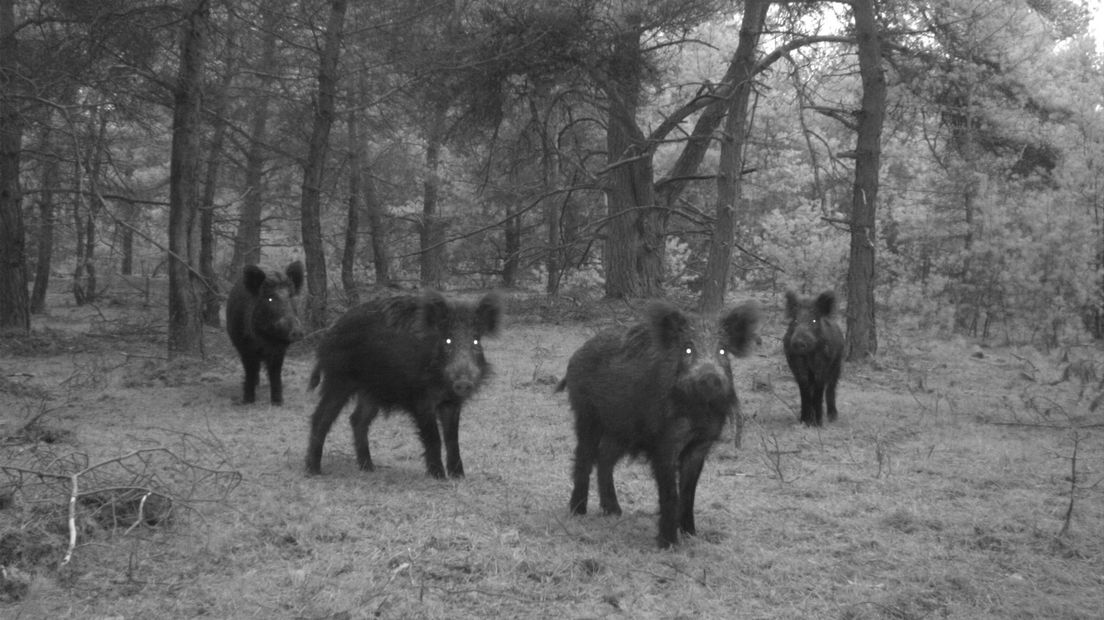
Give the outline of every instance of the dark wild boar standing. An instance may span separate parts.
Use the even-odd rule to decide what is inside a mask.
[[[243,403],[254,403],[261,364],[265,366],[270,386],[270,402],[275,405],[282,405],[282,368],[288,346],[304,336],[296,303],[303,284],[304,270],[301,262],[296,261],[289,264],[283,273],[275,271],[266,272],[259,267],[252,265],[244,266],[242,275],[229,292],[226,309],[226,326],[231,341],[238,352],[244,369]]]
[[[678,530],[695,535],[694,508],[696,488],[707,454],[720,435],[727,418],[739,416],[737,397],[733,383],[730,356],[744,356],[755,339],[758,311],[753,304],[741,305],[713,321],[690,316],[667,302],[651,302],[645,321],[626,330],[609,330],[592,337],[573,354],[557,391],[567,389],[577,435],[570,509],[573,514],[586,514],[591,471],[596,467],[600,508],[606,514],[621,515],[613,480],[613,468],[624,455],[644,456],[650,463],[658,491],[660,513],[658,543],[665,548],[678,543]]]
[[[316,366],[309,382],[312,389],[321,383],[320,400],[311,419],[306,468],[312,474],[320,473],[324,441],[334,421],[348,401],[355,396],[357,401],[350,418],[358,465],[363,470],[374,470],[368,442],[369,427],[380,411],[404,410],[414,419],[423,447],[427,474],[438,478],[463,476],[464,470],[457,440],[461,408],[487,377],[489,369],[482,347],[482,338],[496,334],[502,314],[500,298],[490,293],[474,305],[448,301],[436,291],[420,294],[373,300],[350,310],[329,329],[318,347]],[[444,465],[441,458],[441,437],[443,433],[447,459]]]
[[[800,419],[805,425],[823,426],[826,401],[828,421],[835,421],[839,415],[836,405],[836,390],[842,369],[844,342],[842,332],[833,317],[836,301],[834,293],[827,290],[815,298],[800,297],[790,290],[786,294],[786,316],[790,323],[783,339],[783,349],[788,364],[799,388],[801,408]]]

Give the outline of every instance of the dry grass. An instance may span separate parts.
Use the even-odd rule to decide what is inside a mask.
[[[225,501],[195,501],[166,525],[123,530],[83,525],[72,562],[60,568],[67,532],[50,502],[31,504],[18,488],[0,514],[0,616],[8,618],[184,617],[251,618],[723,617],[758,618],[1104,618],[1104,414],[1089,408],[1100,387],[1086,375],[1062,378],[1069,358],[1010,348],[979,350],[962,341],[933,342],[918,334],[892,334],[876,365],[846,367],[840,394],[841,422],[818,431],[796,425],[797,394],[781,360],[778,324],[769,324],[758,354],[739,364],[739,387],[749,421],[739,451],[726,439],[708,460],[698,494],[698,537],[667,553],[655,550],[656,496],[647,466],[624,462],[616,472],[624,517],[568,516],[573,435],[566,399],[550,391],[572,351],[601,324],[625,319],[623,309],[585,309],[555,325],[542,305],[540,324],[518,320],[486,348],[498,374],[465,412],[460,434],[467,479],[441,482],[425,477],[416,433],[405,417],[378,420],[370,436],[378,469],[369,475],[356,470],[345,416],[336,424],[323,459],[323,477],[306,477],[302,463],[313,396],[303,391],[311,361],[308,348],[295,348],[285,371],[286,405],[234,406],[241,372],[221,332],[210,332],[208,360],[170,366],[155,339],[130,338],[113,347],[108,322],[90,335],[57,337],[55,346],[27,348],[0,342],[0,409],[11,429],[19,412],[38,412],[48,392],[50,413],[41,422],[73,433],[66,443],[5,445],[0,466],[25,461],[31,454],[86,455],[93,461],[147,448],[166,448],[196,463],[240,472],[242,482]],[[1104,368],[1098,350],[1076,349],[1080,359]],[[1061,536],[1073,486],[1073,518]]]

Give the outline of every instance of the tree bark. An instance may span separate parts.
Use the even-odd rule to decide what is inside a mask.
[[[22,123],[17,97],[20,87],[16,84],[19,69],[13,0],[0,0],[0,329],[30,330],[30,312],[27,288],[27,270],[25,250],[25,235],[22,205],[22,193],[19,179],[21,155]]]
[[[265,192],[264,181],[264,168],[267,148],[265,144],[269,111],[267,97],[261,95],[256,102],[249,135],[250,143],[246,156],[244,176],[245,193],[239,215],[230,268],[231,278],[236,278],[242,271],[243,266],[259,264],[261,260],[261,222]]]
[[[607,155],[609,163],[606,186],[608,218],[604,258],[606,296],[610,298],[632,298],[657,296],[661,294],[665,245],[661,217],[655,203],[652,148],[639,128],[636,118],[642,86],[641,72],[643,64],[638,17],[630,17],[615,44],[609,72],[604,85],[609,102],[607,122]]]
[[[77,175],[87,175],[88,183],[88,191],[87,208],[81,209],[85,203],[79,192],[73,204],[74,224],[77,234],[76,262],[71,289],[74,295],[75,302],[78,306],[95,301],[97,293],[97,282],[95,260],[95,251],[97,240],[97,232],[96,221],[104,206],[99,189],[99,184],[104,156],[108,114],[103,107],[97,107],[94,114],[90,114],[88,120],[89,147],[86,156],[79,160],[75,168]]]
[[[216,328],[221,325],[221,297],[218,277],[214,268],[214,257],[217,247],[214,227],[215,215],[215,197],[221,161],[220,155],[225,136],[226,124],[216,119],[217,126],[208,149],[207,166],[199,215],[200,244],[198,261],[200,274],[203,280],[202,309],[203,323]]]
[[[227,130],[227,124],[224,120],[227,108],[227,94],[234,78],[236,58],[232,54],[226,62],[225,72],[216,94],[216,100],[211,106],[214,131],[208,146],[207,164],[204,181],[202,199],[199,209],[199,246],[198,265],[203,287],[202,296],[202,315],[204,324],[216,328],[221,326],[221,298],[219,280],[214,268],[214,257],[217,249],[215,231],[215,202],[222,159],[221,155]]]
[[[391,286],[390,257],[387,246],[388,242],[388,228],[383,206],[380,200],[370,168],[366,168],[361,179],[365,205],[371,236],[371,243],[376,283],[379,286]]]
[[[57,210],[53,188],[58,187],[60,176],[60,160],[54,151],[53,133],[48,126],[42,130],[42,142],[46,150],[45,156],[42,162],[41,192],[38,204],[38,228],[36,232],[36,243],[37,247],[34,282],[30,302],[30,312],[35,313],[45,312],[45,300],[50,278],[53,249],[55,219]]]
[[[548,196],[545,200],[543,211],[545,223],[547,227],[545,257],[546,278],[545,292],[550,295],[557,295],[565,263],[562,236],[562,203],[551,196],[559,175],[558,160],[552,137],[537,105],[537,101],[546,101],[550,95],[547,82],[536,85],[537,93],[529,98],[530,125],[537,136],[540,147],[541,191]]]
[[[363,190],[362,176],[363,160],[363,143],[360,137],[358,112],[354,109],[349,111],[347,119],[348,135],[350,144],[349,179],[349,192],[345,235],[341,266],[342,283],[350,305],[359,304],[359,294],[355,276],[355,269]]]
[[[721,309],[727,287],[735,231],[736,207],[741,195],[741,174],[749,129],[749,105],[756,66],[755,56],[770,0],[746,0],[738,45],[732,64],[735,69],[732,96],[727,102],[726,120],[721,140],[721,150],[717,183],[718,189],[714,230],[710,238],[708,258],[703,280],[701,308],[704,313],[715,313]]]
[[[863,88],[861,109],[859,116],[850,234],[850,257],[847,281],[848,294],[847,319],[847,359],[858,360],[869,358],[877,353],[874,295],[875,273],[874,267],[876,234],[875,217],[879,184],[880,140],[885,112],[887,87],[881,57],[881,44],[872,0],[852,0],[858,45],[858,55]]]
[[[269,76],[275,65],[277,48],[276,30],[280,13],[276,11],[266,11],[262,25],[261,58],[257,75],[257,93],[252,100],[253,115],[250,121],[249,145],[245,154],[244,193],[235,235],[229,273],[230,279],[236,279],[241,273],[244,265],[261,263],[261,235],[263,204],[265,195],[264,169],[267,158],[267,132],[270,113],[268,86],[271,81]]]
[[[425,166],[425,176],[423,188],[423,205],[422,220],[419,232],[420,251],[419,258],[421,284],[426,287],[438,288],[443,284],[444,276],[445,246],[445,227],[439,213],[439,196],[440,184],[439,171],[441,151],[444,141],[445,125],[447,121],[448,105],[447,100],[434,101],[427,138]]]
[[[517,212],[517,208],[513,200],[508,200],[505,205],[506,217],[503,224],[504,238],[504,256],[502,274],[502,286],[508,288],[516,286],[520,263],[522,228],[522,218]]]
[[[207,44],[209,11],[208,0],[196,0],[190,4],[184,17],[180,67],[174,99],[173,134],[170,165],[169,218],[169,254],[168,258],[169,300],[168,353],[170,359],[183,355],[203,355],[203,334],[200,312],[200,301],[196,291],[196,249],[193,243],[196,209],[199,200],[200,134],[202,111],[203,66]]]
[[[347,0],[332,0],[321,52],[318,79],[318,91],[313,126],[304,167],[301,202],[301,225],[309,293],[306,305],[306,323],[313,329],[323,329],[327,323],[327,285],[325,255],[321,231],[321,192],[329,135],[335,115],[337,82],[337,68],[342,42]]]
[[[130,226],[116,225],[116,231],[120,247],[120,274],[128,276],[133,275],[134,261],[134,231]],[[128,201],[120,205],[119,209],[122,221],[132,225],[139,212],[134,203]]]

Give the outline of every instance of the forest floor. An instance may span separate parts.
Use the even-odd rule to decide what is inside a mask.
[[[614,472],[624,516],[568,515],[573,431],[565,396],[552,391],[572,351],[598,329],[633,314],[623,306],[539,308],[512,298],[504,333],[484,346],[497,373],[465,410],[460,433],[467,478],[441,481],[425,477],[419,441],[408,419],[398,415],[376,421],[370,436],[377,471],[358,472],[344,415],[326,444],[322,477],[304,474],[303,459],[315,395],[305,390],[313,359],[310,343],[296,344],[285,369],[285,406],[269,406],[263,380],[255,406],[239,402],[241,367],[221,330],[207,331],[205,359],[169,362],[164,349],[166,309],[133,301],[76,308],[58,298],[30,335],[0,337],[0,615],[7,618],[660,618],[1103,618],[1104,612],[1104,412],[1096,406],[1104,373],[1104,351],[1090,344],[1049,351],[944,338],[882,326],[877,361],[846,366],[839,391],[840,421],[819,430],[796,423],[797,392],[782,359],[780,299],[768,300],[762,345],[734,366],[747,422],[739,449],[728,434],[707,460],[696,503],[699,535],[666,552],[655,548],[657,494],[647,465],[623,461]]]

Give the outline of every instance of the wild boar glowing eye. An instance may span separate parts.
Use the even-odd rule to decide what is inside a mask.
[[[685,354],[688,355],[688,356],[693,354],[693,350],[691,347],[687,347],[685,350]]]
[[[446,338],[445,341],[444,341],[446,345],[452,345],[452,339],[450,338]]]
[[[480,342],[478,338],[474,339],[473,340],[473,346],[477,346],[476,347],[480,346]]]
[[[718,354],[723,357],[724,356],[728,353],[727,352],[724,348],[719,348],[718,350]]]

